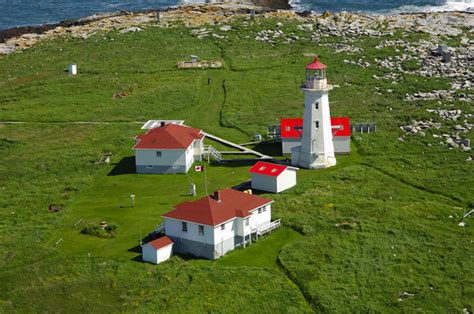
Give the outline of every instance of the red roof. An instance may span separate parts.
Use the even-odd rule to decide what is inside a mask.
[[[298,139],[301,138],[302,134],[303,119],[299,118],[289,118],[287,119],[281,119],[281,138],[294,138]],[[333,128],[333,136],[338,137],[351,136],[350,122],[348,117],[335,117],[331,119],[331,125],[339,128]]]
[[[168,236],[164,236],[154,240],[147,243],[157,249],[159,249],[167,246],[174,243],[173,242],[170,238],[166,237]]]
[[[280,165],[266,162],[263,162],[259,161],[251,168],[250,168],[249,172],[253,173],[258,174],[276,177],[277,176],[281,174],[286,168],[287,170],[287,166]]]
[[[281,119],[281,137],[284,138],[300,138],[302,134],[303,119],[301,118],[289,118],[285,119]]]
[[[136,137],[139,141],[134,147],[134,149],[185,149],[189,147],[195,139],[200,139],[204,137],[201,130],[182,125],[168,124],[167,125],[151,129],[145,134]]]
[[[263,206],[272,202],[272,200],[230,189],[225,189],[215,192],[219,194],[220,202],[213,196],[207,196],[195,201],[184,202],[175,206],[175,209],[163,215],[163,217],[171,218],[208,225],[215,226],[236,217],[246,217],[251,215],[250,211],[259,207]]]
[[[339,126],[339,128],[337,129],[333,128],[333,136],[340,137],[347,136],[351,136],[351,132],[349,118],[347,117],[334,117],[336,118],[331,118],[331,122],[332,126]]]
[[[324,64],[320,62],[319,62],[317,57],[315,57],[314,61],[306,66],[306,69],[313,70],[321,70],[326,68],[327,66]]]

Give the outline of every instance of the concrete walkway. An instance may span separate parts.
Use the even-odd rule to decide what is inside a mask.
[[[246,153],[252,154],[263,159],[272,159],[272,157],[263,154],[254,150],[252,150],[240,145],[221,138],[217,136],[210,134],[206,132],[203,132],[207,138],[214,140],[228,146],[233,147],[242,151]]]

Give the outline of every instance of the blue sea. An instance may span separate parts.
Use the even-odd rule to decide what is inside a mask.
[[[184,1],[199,3],[205,0],[107,0],[0,0],[0,30],[20,26],[39,25],[47,23],[53,23],[68,19],[73,19],[98,13],[124,10],[137,11],[146,9],[163,8],[178,5]],[[348,11],[389,14],[397,12],[440,11],[474,11],[474,0],[458,0],[454,1],[438,0],[290,0],[295,10],[301,11],[308,10],[320,12],[328,10],[334,12],[343,10]]]

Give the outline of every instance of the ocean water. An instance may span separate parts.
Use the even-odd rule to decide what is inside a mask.
[[[38,25],[58,22],[62,20],[82,17],[103,12],[112,12],[120,10],[126,10],[135,11],[156,8],[164,8],[177,5],[183,2],[192,3],[204,2],[204,0],[90,0],[0,0],[0,30],[19,26]],[[301,11],[308,10],[319,12],[327,11],[349,11],[386,14],[402,12],[451,11],[474,11],[474,0],[454,0],[449,1],[443,0],[289,0],[295,10]]]
[[[456,0],[452,1],[440,0],[289,0],[295,10],[302,11],[309,10],[318,12],[329,11],[346,11],[372,13],[387,14],[395,13],[418,12],[449,11],[474,11],[474,0]]]

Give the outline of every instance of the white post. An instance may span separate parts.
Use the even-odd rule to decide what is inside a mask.
[[[133,195],[130,195],[131,200],[132,208],[134,208],[135,202],[135,195],[131,194]]]
[[[77,65],[73,63],[74,64],[69,64],[68,69],[69,75],[77,75]]]

